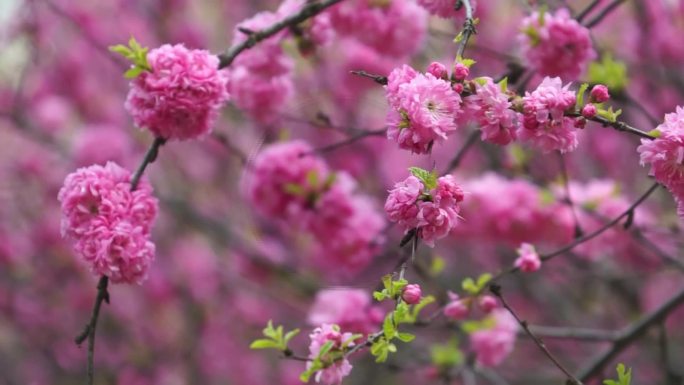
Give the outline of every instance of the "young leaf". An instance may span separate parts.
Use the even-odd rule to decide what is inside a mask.
[[[268,339],[257,339],[250,344],[250,349],[278,349],[279,345],[276,341]]]
[[[300,329],[295,329],[286,333],[283,340],[285,347],[287,347],[287,345],[291,339],[295,337],[300,331]]]
[[[408,333],[398,333],[397,336],[397,338],[403,342],[407,343],[410,342],[415,339],[415,335]]]
[[[576,107],[580,109],[584,106],[584,95],[590,84],[586,83],[582,83],[577,93],[576,100]]]
[[[393,313],[389,313],[386,317],[383,323],[383,331],[384,335],[387,340],[391,340],[395,336],[396,332],[396,330],[393,319]]]

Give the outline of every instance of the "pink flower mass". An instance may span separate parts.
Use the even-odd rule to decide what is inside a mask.
[[[507,384],[671,384],[681,377],[684,358],[684,69],[684,0],[623,1],[399,0],[170,0],[34,1],[0,0],[0,144],[0,384],[224,385]]]
[[[115,283],[140,283],[146,278],[148,269],[154,257],[155,245],[149,241],[151,228],[158,211],[158,202],[152,195],[152,187],[143,181],[135,191],[130,191],[131,173],[111,161],[104,166],[98,165],[82,168],[67,176],[58,196],[62,209],[62,218],[61,227],[63,236],[70,238],[74,243],[74,248],[89,265],[94,275],[105,275]]]
[[[208,134],[212,129],[218,114],[218,109],[228,100],[227,79],[224,73],[218,69],[219,59],[205,50],[191,50],[182,45],[170,45],[166,44],[149,52],[146,57],[150,67],[149,71],[144,71],[131,82],[131,87],[125,105],[135,124],[139,127],[148,129],[155,135],[166,139],[183,140],[199,137]]]

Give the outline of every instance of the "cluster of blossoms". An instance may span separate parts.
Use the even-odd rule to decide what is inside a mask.
[[[286,100],[291,97],[294,87],[291,73],[295,63],[283,50],[281,44],[286,35],[282,32],[263,41],[257,46],[240,54],[229,68],[230,79],[228,88],[237,106],[251,117],[263,123],[270,123],[276,119]],[[235,27],[232,44],[239,44],[249,37],[242,31],[259,31],[281,20],[289,9],[289,5],[281,12],[261,12],[250,18],[241,22]]]
[[[125,107],[132,116],[135,124],[148,129],[158,137],[176,140],[184,140],[201,136],[210,132],[217,117],[220,108],[228,99],[226,72],[218,69],[219,61],[217,57],[204,50],[191,50],[182,45],[171,45],[165,44],[149,52],[146,57],[147,68],[132,80]]]
[[[325,259],[318,261],[324,265],[336,265],[350,271],[357,271],[366,266],[381,240],[380,232],[384,226],[384,220],[367,197],[354,193],[355,181],[345,173],[333,173],[306,142],[298,140],[274,144],[266,148],[257,156],[245,181],[246,195],[256,210],[265,216],[276,219],[284,225],[310,233],[318,243],[321,255],[326,255]]]
[[[424,40],[427,22],[427,12],[413,1],[397,0],[352,0],[343,2],[332,7],[328,11],[331,25],[338,35],[352,37],[358,40],[383,55],[394,57],[405,57],[415,53]]]
[[[569,90],[569,84],[563,86],[561,79],[557,78],[545,78],[541,84],[532,92],[527,92],[523,98],[523,121],[522,128],[517,132],[520,139],[531,143],[546,153],[557,149],[562,153],[570,152],[577,148],[578,143],[576,123],[577,119],[565,116],[565,113],[574,107],[576,103],[576,95],[574,91]]]
[[[131,173],[110,161],[104,166],[96,165],[79,169],[65,178],[64,185],[59,192],[58,198],[61,203],[62,216],[61,227],[62,235],[71,239],[74,243],[74,248],[89,265],[93,274],[108,276],[113,283],[141,283],[146,277],[148,268],[154,258],[155,246],[149,239],[152,224],[156,216],[158,208],[157,200],[152,196],[152,188],[147,182],[141,181],[136,191],[131,191]]]
[[[310,334],[311,342],[309,349],[310,353],[309,358],[313,360],[319,358],[325,365],[324,369],[317,371],[315,377],[316,382],[320,382],[331,385],[339,385],[344,377],[348,376],[353,368],[348,359],[344,355],[345,350],[354,345],[353,338],[353,334],[348,332],[342,333],[337,325],[324,324],[317,328]],[[324,345],[329,342],[332,342],[332,347],[321,358],[319,356]],[[311,362],[307,362],[307,369],[312,366]]]
[[[385,210],[390,221],[398,223],[407,232],[413,229],[417,232],[417,236],[430,246],[434,246],[434,241],[444,237],[456,226],[459,218],[460,203],[464,198],[464,194],[451,175],[436,178],[436,175],[420,170],[424,173],[414,173],[421,176],[420,178],[414,175],[410,176],[405,180],[396,184],[389,194],[385,204]]]
[[[542,76],[557,76],[569,81],[577,79],[585,69],[590,61],[596,57],[596,53],[593,49],[589,30],[573,19],[567,9],[559,9],[555,14],[535,12],[523,20],[520,38],[523,48],[523,55],[532,66],[536,68]]]
[[[433,73],[446,76],[446,71],[431,67],[431,73],[420,73],[409,66],[404,65],[395,69],[389,74],[386,89],[386,96],[390,106],[387,118],[388,130],[387,134],[389,139],[397,142],[400,148],[407,149],[419,154],[429,152],[435,141],[442,141],[459,128],[459,119],[462,114],[462,101],[459,93],[455,91],[447,77],[436,77]]]
[[[657,127],[655,131],[657,138],[653,140],[642,139],[642,143],[638,148],[642,165],[650,164],[650,173],[657,181],[665,186],[674,196],[677,203],[678,215],[684,217],[684,107],[678,107],[674,113],[666,114],[664,122]]]
[[[495,84],[491,78],[480,78],[481,81],[475,82],[476,88],[473,95],[464,98],[464,103],[469,120],[476,122],[482,131],[481,139],[499,145],[506,145],[517,139],[517,131],[520,126],[520,114],[512,109],[512,105],[509,94],[503,89],[501,84]]]
[[[476,359],[479,365],[490,367],[497,366],[511,353],[514,347],[519,326],[515,318],[506,309],[500,308],[492,311],[489,317],[494,321],[494,327],[475,331],[470,336],[470,345],[476,356]]]

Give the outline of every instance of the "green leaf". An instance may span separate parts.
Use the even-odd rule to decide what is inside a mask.
[[[391,293],[392,285],[392,275],[388,274],[382,277],[382,282],[385,289],[387,290],[388,294]]]
[[[618,117],[622,112],[622,110],[620,109],[616,111],[613,111],[612,106],[606,110],[600,107],[597,111],[597,115],[607,120],[612,123],[616,122]]]
[[[534,47],[538,45],[540,41],[540,37],[538,31],[534,28],[535,27],[530,25],[521,31],[526,35],[527,35],[530,40],[530,44],[533,48]]]
[[[381,292],[375,291],[373,294],[374,299],[377,301],[381,301],[385,299],[387,297],[384,290]]]
[[[270,339],[257,339],[250,344],[250,349],[277,349],[279,348],[279,344],[275,341]]]
[[[300,329],[295,329],[286,333],[283,340],[285,345],[286,346],[292,338],[294,338],[300,331]]]
[[[131,59],[135,57],[135,56],[132,50],[131,50],[127,47],[123,45],[119,44],[120,45],[111,46],[108,48],[110,52],[117,53],[123,56],[128,59]]]
[[[590,84],[586,83],[582,83],[577,93],[576,100],[576,106],[579,110],[580,109],[584,106],[584,95]]]
[[[415,335],[408,333],[398,333],[396,337],[403,342],[407,343],[410,342],[415,339]]]
[[[124,73],[124,77],[128,79],[132,79],[135,78],[141,74],[141,73],[145,70],[139,67],[135,66],[129,69]]]
[[[414,176],[420,180],[424,185],[428,189],[433,189],[437,187],[437,181],[438,175],[436,171],[434,170],[431,172],[418,167],[410,167],[409,170],[412,174]]]
[[[389,313],[385,318],[383,324],[383,331],[384,335],[387,340],[391,340],[395,336],[396,332],[396,328],[394,324],[393,317],[393,313]]]
[[[618,379],[617,381],[610,379],[604,380],[602,384],[609,385],[631,385],[632,373],[632,368],[627,369],[624,364],[620,363],[617,366],[616,370],[618,374]]]
[[[462,64],[468,68],[469,68],[476,63],[476,61],[472,59],[468,58],[464,58],[460,56],[459,55],[456,59],[457,62],[461,64]]]
[[[431,263],[429,270],[429,274],[432,276],[436,276],[443,272],[446,266],[445,259],[438,256],[434,256],[436,257],[432,258]]]
[[[463,354],[458,347],[457,340],[453,340],[447,344],[440,344],[432,345],[430,349],[432,363],[436,366],[443,368],[448,368],[460,365],[463,361]]]
[[[416,322],[420,313],[424,307],[436,301],[435,297],[431,295],[430,295],[423,297],[420,302],[416,305],[413,306],[411,314],[411,322]]]
[[[328,189],[333,185],[337,178],[337,174],[333,172],[328,175],[325,180],[324,183],[323,187],[327,190]]]
[[[391,294],[394,296],[400,295],[405,286],[408,285],[408,281],[404,279],[400,279],[402,280],[393,281],[392,284],[392,289]]]
[[[298,196],[302,196],[306,195],[306,191],[303,186],[300,185],[295,183],[288,183],[283,186],[284,192],[285,192],[291,195]]]
[[[490,329],[496,326],[496,320],[492,317],[487,317],[481,320],[474,320],[462,322],[460,326],[465,333],[470,334],[477,331],[482,330]]]
[[[376,357],[375,362],[380,363],[386,361],[389,353],[388,342],[383,338],[374,343],[371,347],[370,351],[372,355]]]
[[[588,69],[588,81],[593,84],[604,84],[610,89],[618,92],[624,89],[628,85],[627,69],[626,65],[622,62],[614,60],[610,54],[605,54],[602,58],[600,62],[591,62]]]
[[[412,322],[409,311],[409,307],[406,303],[402,301],[397,307],[394,313],[394,320],[396,324],[406,323],[408,322]]]
[[[508,77],[505,77],[498,83],[502,92],[505,93],[508,91]]]
[[[548,6],[545,4],[544,4],[540,6],[538,12],[538,22],[541,27],[543,27],[545,24],[545,14],[546,14],[548,10]]]
[[[306,177],[307,182],[310,187],[317,187],[319,183],[319,178],[318,171],[316,170],[311,170],[307,172]]]
[[[472,278],[468,277],[462,281],[462,289],[470,294],[476,294],[478,290],[477,286]]]
[[[659,138],[662,134],[662,132],[661,131],[657,129],[654,129],[646,133],[655,138]]]

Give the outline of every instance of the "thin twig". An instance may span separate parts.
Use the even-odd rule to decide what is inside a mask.
[[[580,328],[558,327],[533,325],[529,325],[530,330],[536,335],[544,338],[576,340],[592,342],[598,342],[615,341],[618,337],[618,333],[614,331]]]
[[[604,367],[610,363],[614,357],[630,346],[639,338],[647,332],[649,328],[664,321],[671,312],[684,302],[684,289],[682,289],[657,309],[641,318],[637,321],[622,330],[619,337],[608,350],[595,357],[588,365],[581,370],[578,376],[582,381],[586,381],[600,374]]]
[[[480,130],[476,130],[471,132],[467,138],[466,141],[454,157],[449,163],[447,167],[443,173],[443,175],[450,173],[458,167],[465,157],[468,151],[477,141],[480,136],[481,132]]]
[[[583,233],[577,213],[576,208],[571,196],[569,185],[569,177],[564,155],[557,151],[562,179],[562,183],[564,190],[566,203],[570,206],[571,213],[573,217],[574,223],[574,232],[575,238],[581,237]]]
[[[600,22],[622,3],[626,0],[615,0],[608,5],[598,14],[594,18],[587,22],[585,26],[588,28],[592,28],[599,24]]]
[[[250,31],[245,40],[238,44],[233,46],[225,53],[218,55],[220,61],[219,65],[219,69],[225,68],[229,66],[241,52],[251,48],[261,41],[266,39],[289,27],[295,26],[318,14],[327,8],[340,2],[343,0],[326,0],[321,2],[307,2],[300,11],[283,19],[264,29],[259,31]]]
[[[472,35],[477,33],[475,26],[476,25],[473,14],[473,9],[470,0],[460,0],[465,7],[466,11],[466,19],[465,19],[462,31],[459,35],[461,39],[460,44],[457,50],[457,58],[462,58],[466,47],[469,40]]]
[[[314,149],[312,152],[321,153],[327,153],[356,142],[367,137],[374,136],[382,136],[387,132],[386,127],[382,129],[365,131],[352,136],[344,140]]]
[[[157,137],[149,148],[144,157],[141,163],[137,169],[131,180],[131,191],[136,190],[143,174],[147,166],[155,161],[158,155],[159,148],[166,143],[166,139],[159,137]]]
[[[590,4],[585,7],[575,18],[577,21],[581,23],[584,18],[597,6],[600,4],[601,0],[593,0]]]
[[[352,70],[354,71],[350,71],[350,73],[356,75],[364,77],[371,79],[377,83],[381,85],[387,85],[388,79],[386,76],[372,74],[362,70]]]
[[[88,338],[87,377],[87,384],[92,385],[94,382],[94,358],[95,334],[101,306],[103,301],[109,304],[109,294],[107,289],[108,285],[108,276],[102,276],[99,281],[97,287],[97,295],[89,323],[85,326],[84,330],[75,339],[76,344],[80,345]]]
[[[546,356],[552,361],[555,366],[565,374],[568,380],[566,384],[579,385],[583,384],[569,372],[553,355],[547,348],[542,340],[533,333],[528,326],[527,321],[521,319],[505,300],[502,294],[500,285],[490,285],[490,290],[501,302],[503,307],[514,317],[524,330],[526,333],[535,343]]]

